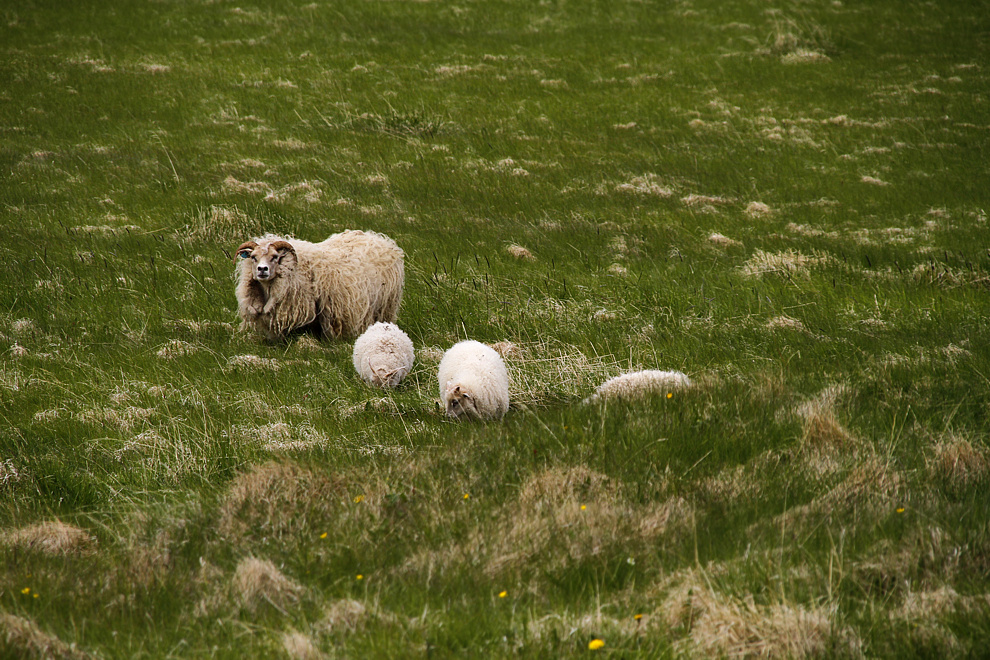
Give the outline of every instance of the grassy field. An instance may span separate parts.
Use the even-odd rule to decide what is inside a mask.
[[[875,0],[549,0],[395,1],[29,0],[0,6],[0,656],[26,658],[613,657],[986,658],[990,638],[990,4]],[[317,241],[345,228],[373,229],[393,237],[406,253],[406,288],[398,322],[418,348],[415,369],[394,393],[366,387],[351,367],[352,344],[297,336],[273,345],[238,331],[231,253],[242,241],[269,231]],[[450,423],[437,403],[436,368],[444,350],[463,337],[499,345],[512,377],[512,409],[501,423]],[[678,369],[692,376],[694,387],[632,401],[583,402],[603,380],[634,369]]]

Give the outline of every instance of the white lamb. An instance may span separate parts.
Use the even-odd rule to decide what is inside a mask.
[[[237,250],[238,258],[236,295],[243,329],[253,329],[271,340],[285,337],[291,331],[312,325],[331,338],[356,336],[376,321],[395,321],[400,306],[404,281],[404,254],[392,239],[374,232],[347,230],[318,243],[272,235],[245,242]]]
[[[360,377],[369,384],[382,387],[396,387],[412,368],[415,357],[414,346],[408,335],[393,323],[377,322],[369,327],[355,342],[353,352],[353,364]]]
[[[458,343],[446,351],[439,365],[438,376],[440,395],[445,404],[447,416],[455,419],[465,415],[481,419],[501,419],[509,408],[508,374],[502,358],[491,348],[477,341],[467,340]]]
[[[685,374],[679,371],[644,370],[620,375],[608,380],[598,387],[592,396],[585,400],[586,403],[597,401],[601,399],[626,399],[641,398],[649,395],[669,393],[675,389],[688,387],[692,384],[690,378]]]

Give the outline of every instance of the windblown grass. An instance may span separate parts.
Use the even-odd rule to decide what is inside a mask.
[[[633,2],[276,2],[259,4],[143,2],[10,5],[0,20],[0,212],[4,228],[0,328],[0,657],[569,657],[593,653],[626,657],[980,657],[990,645],[990,332],[985,35],[990,17],[982,3]],[[231,250],[251,236],[274,232],[317,241],[348,227],[390,234],[405,251],[407,283],[398,323],[416,343],[415,367],[394,392],[368,387],[353,371],[350,342],[322,342],[305,333],[271,345],[238,331]],[[492,344],[508,364],[512,409],[501,423],[452,423],[438,404],[437,366],[445,348],[466,337]],[[615,376],[643,370],[686,374],[692,386],[639,388],[635,398],[591,396]]]

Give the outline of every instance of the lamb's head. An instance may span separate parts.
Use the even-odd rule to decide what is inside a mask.
[[[284,240],[262,240],[261,242],[247,241],[237,249],[237,256],[247,262],[242,266],[253,279],[263,283],[269,283],[280,275],[292,271],[295,267],[297,262],[295,250],[291,244]]]
[[[469,417],[479,418],[480,417],[474,397],[464,388],[460,385],[452,382],[447,382],[445,389],[444,397],[446,404],[446,412],[447,416],[455,419],[465,415]]]

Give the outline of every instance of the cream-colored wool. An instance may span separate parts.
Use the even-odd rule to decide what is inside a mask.
[[[406,333],[393,323],[377,322],[370,326],[355,342],[353,352],[353,363],[356,370],[363,380],[372,385],[383,387],[396,387],[410,371],[414,363],[415,355],[413,343]]]
[[[467,416],[482,419],[501,419],[509,408],[508,374],[502,358],[491,348],[477,341],[467,340],[458,343],[446,351],[438,369],[438,379],[440,394],[449,417],[456,418]]]
[[[271,235],[243,244],[238,250],[237,282],[236,293],[243,329],[252,329],[272,340],[285,337],[289,332],[317,322],[324,335],[334,338],[357,336],[376,321],[395,321],[400,306],[404,281],[404,254],[392,239],[372,231],[348,230],[334,235],[319,243]]]
[[[691,386],[690,378],[684,373],[676,371],[644,370],[625,374],[610,379],[598,387],[595,393],[585,401],[592,402],[601,399],[619,398],[624,399],[641,398],[649,395],[670,393],[674,389]]]

